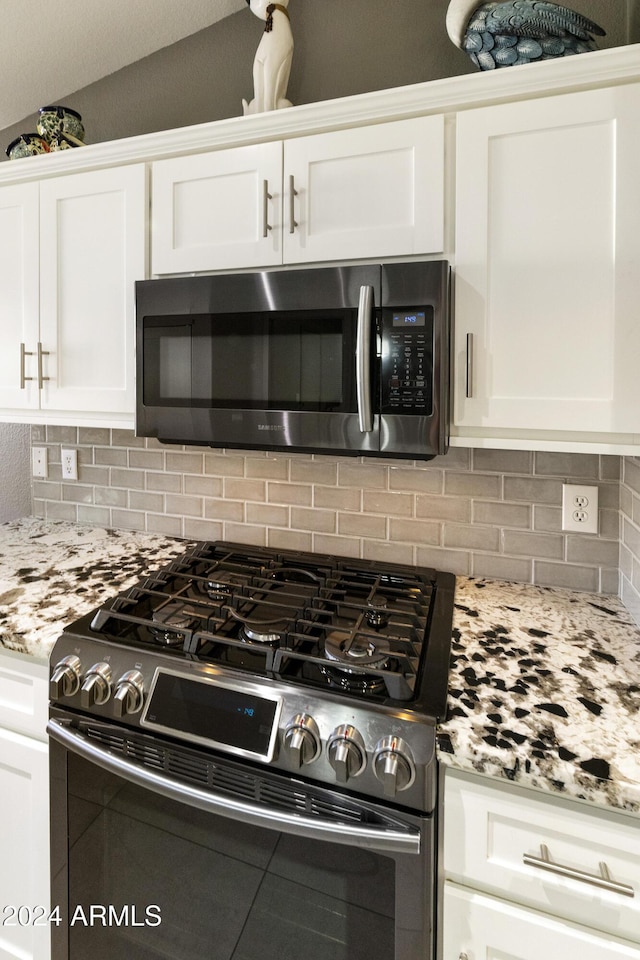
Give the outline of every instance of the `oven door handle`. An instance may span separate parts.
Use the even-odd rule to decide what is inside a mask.
[[[360,292],[357,321],[356,357],[356,388],[359,428],[361,432],[373,432],[373,420],[371,400],[371,332],[374,298],[374,290],[372,286],[362,284]]]
[[[403,831],[380,827],[355,825],[307,817],[249,803],[213,793],[193,785],[174,780],[117,755],[98,745],[70,727],[69,723],[51,718],[46,726],[49,736],[64,747],[92,763],[139,786],[181,803],[248,824],[313,839],[329,841],[382,852],[419,855],[421,847],[421,836],[418,830]]]

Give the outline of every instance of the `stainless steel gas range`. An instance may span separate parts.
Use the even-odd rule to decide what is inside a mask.
[[[436,820],[435,724],[445,713],[455,578],[433,570],[217,542],[203,543],[68,628],[55,645],[51,659],[52,898],[66,921],[53,928],[53,960],[125,955],[133,959],[211,957],[215,960],[300,959],[430,960],[434,957]],[[167,877],[167,858],[182,863],[184,872]]]

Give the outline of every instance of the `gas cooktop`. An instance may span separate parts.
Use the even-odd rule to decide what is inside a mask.
[[[284,550],[274,550],[220,541],[202,543],[67,628],[52,652],[51,703],[256,760],[301,769],[309,776],[348,782],[374,764],[382,742],[395,737],[398,743],[382,752],[402,755],[405,769],[401,790],[413,784],[418,764],[431,762],[434,723],[445,714],[455,577],[434,570]]]

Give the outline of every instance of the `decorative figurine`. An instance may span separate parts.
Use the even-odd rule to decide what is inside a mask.
[[[566,7],[542,0],[493,0],[479,4],[477,0],[450,0],[446,18],[446,29],[452,42],[467,53],[476,66],[484,70],[573,55],[598,49],[592,35],[605,36],[605,30],[584,16]]]
[[[253,14],[266,21],[264,34],[258,46],[253,65],[254,99],[249,102],[243,99],[243,115],[254,114],[292,106],[291,102],[285,98],[290,72],[294,47],[289,15],[287,9],[289,0],[283,0],[279,3],[272,3],[267,0],[246,0]]]

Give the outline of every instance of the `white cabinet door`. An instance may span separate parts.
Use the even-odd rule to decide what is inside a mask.
[[[3,187],[0,191],[0,235],[2,239],[2,251],[0,255],[0,331],[2,338],[2,348],[0,352],[0,408],[37,408],[39,404],[39,393],[36,376],[36,354],[38,338],[39,296],[39,253],[38,242],[39,220],[39,190],[37,182],[16,186]],[[31,356],[23,356],[22,352],[28,352]]]
[[[492,436],[492,430],[569,432],[612,435],[640,434],[640,325],[637,320],[640,297],[640,231],[637,224],[640,207],[640,86],[630,85],[467,111],[457,118],[455,361],[454,425],[473,428],[477,436]],[[467,345],[473,357],[467,368]]]
[[[443,251],[444,185],[444,117],[436,116],[387,123],[289,140],[285,143],[284,178],[285,208],[284,259],[286,263],[397,256],[437,253]]]
[[[520,908],[506,902],[479,894],[451,883],[445,883],[442,960],[521,960],[615,960],[640,960],[640,947],[619,939],[600,936],[584,927],[552,919],[542,914]]]
[[[637,819],[599,808],[576,804],[553,795],[524,790],[516,785],[465,774],[447,768],[445,778],[444,817],[444,871],[447,879],[532,908],[640,943],[640,831]],[[609,890],[599,887],[601,864],[605,865],[611,884]],[[553,863],[544,863],[544,852]]]
[[[0,908],[2,915],[0,926],[0,960],[48,960],[50,953],[49,819],[48,802],[49,793],[48,748],[46,744],[4,730],[0,730],[0,882]]]
[[[156,275],[258,267],[288,263],[429,254],[443,251],[444,183],[444,118],[440,116],[393,122],[335,132],[160,161],[152,166],[152,273]]]
[[[46,725],[48,717],[48,664],[39,662],[32,657],[25,657],[5,651],[0,654],[0,727],[47,742]]]
[[[46,377],[41,394],[41,409],[132,416],[135,408],[134,383],[134,281],[145,277],[146,257],[146,173],[144,163],[50,179],[40,183],[40,229],[41,255],[40,336],[45,354],[43,365]]]
[[[280,142],[234,148],[155,162],[152,172],[152,274],[169,274],[279,264],[282,259],[281,234],[282,186],[282,146]]]

